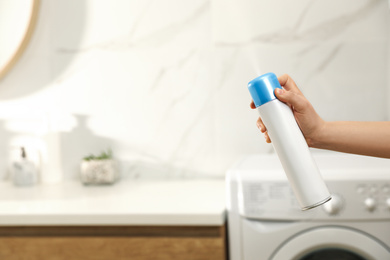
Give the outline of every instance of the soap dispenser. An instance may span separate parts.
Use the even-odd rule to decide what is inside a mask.
[[[38,169],[34,162],[30,160],[27,156],[26,150],[24,147],[20,147],[20,156],[17,160],[12,163],[12,179],[15,186],[31,186],[37,183],[38,179]]]

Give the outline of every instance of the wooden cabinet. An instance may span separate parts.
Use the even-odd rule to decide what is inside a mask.
[[[112,260],[120,260],[124,259],[139,260],[151,259],[156,260],[226,260],[226,237],[225,226],[61,226],[21,227],[0,227],[0,259],[15,260]]]

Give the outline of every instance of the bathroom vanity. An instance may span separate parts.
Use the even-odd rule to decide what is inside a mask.
[[[122,181],[112,186],[84,186],[78,182],[68,182],[59,184],[24,188],[17,188],[8,183],[0,184],[2,192],[0,196],[0,259],[17,259],[62,259],[130,259],[134,260],[151,259],[226,259],[226,246],[224,188],[224,180],[134,181]]]

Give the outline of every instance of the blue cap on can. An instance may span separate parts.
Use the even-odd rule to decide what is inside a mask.
[[[282,88],[275,74],[273,73],[266,73],[254,79],[248,83],[248,88],[253,100],[256,107],[258,107],[266,103],[275,99],[274,90],[277,88]]]

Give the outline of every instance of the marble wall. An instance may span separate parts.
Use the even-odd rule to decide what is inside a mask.
[[[389,11],[388,2],[383,0],[346,0],[342,1],[282,0],[130,0],[42,0],[38,23],[30,45],[20,61],[0,84],[0,112],[3,149],[0,153],[6,157],[11,141],[21,135],[40,136],[34,126],[41,123],[40,115],[50,113],[57,122],[57,129],[60,133],[62,165],[65,178],[76,178],[79,161],[85,155],[110,147],[121,162],[123,174],[136,178],[156,177],[169,178],[193,176],[223,177],[226,169],[243,154],[272,152],[272,147],[266,143],[256,127],[257,112],[249,109],[250,96],[246,88],[247,82],[260,74],[271,71],[279,75],[285,73],[291,75],[322,117],[328,120],[388,120],[388,75]]]

